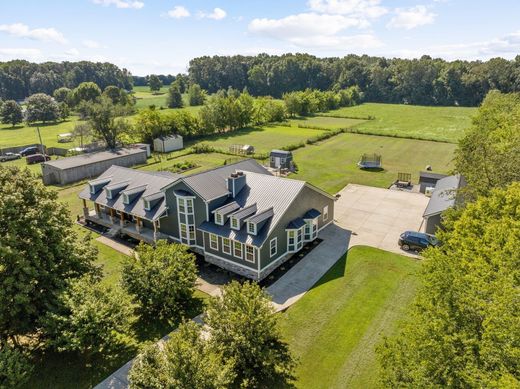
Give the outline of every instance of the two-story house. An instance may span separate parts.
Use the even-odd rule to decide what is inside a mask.
[[[84,214],[87,221],[101,224],[123,234],[151,243],[159,239],[166,239],[186,244],[197,253],[204,255],[206,261],[253,279],[260,280],[302,248],[305,243],[316,239],[320,230],[332,222],[334,215],[334,197],[306,182],[273,176],[254,160],[246,160],[188,176],[157,172],[146,172],[113,166],[95,180],[89,182],[80,195],[84,202]],[[88,201],[94,202],[94,210],[89,210]]]

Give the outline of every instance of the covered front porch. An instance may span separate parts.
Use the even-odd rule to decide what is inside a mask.
[[[112,236],[123,234],[133,238],[153,245],[158,240],[163,239],[167,239],[167,236],[159,231],[160,223],[159,219],[153,220],[148,220],[117,210],[94,203],[94,209],[89,209],[87,201],[83,198],[83,214],[85,222],[89,222],[109,228]],[[145,226],[145,222],[152,227],[150,228]]]

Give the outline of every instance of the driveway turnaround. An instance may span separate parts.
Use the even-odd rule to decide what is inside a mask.
[[[374,247],[404,255],[416,256],[412,253],[407,253],[400,249],[397,242],[401,233],[407,230],[419,231],[422,223],[422,216],[429,200],[424,194],[349,184],[339,192],[340,196],[335,205],[335,222],[340,226],[352,232],[349,248],[356,245],[364,245]]]

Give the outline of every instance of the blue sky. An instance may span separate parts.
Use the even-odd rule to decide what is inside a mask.
[[[136,75],[185,72],[191,58],[204,55],[256,54],[262,52],[277,54],[289,52],[306,52],[319,56],[342,56],[350,53],[412,58],[425,54],[448,59],[486,59],[497,56],[513,59],[520,51],[520,1],[508,0],[495,1],[445,0],[199,0],[182,1],[150,0],[34,0],[12,1],[3,0],[0,4],[0,61],[17,58],[39,62],[46,61],[80,60],[109,61],[126,68]]]

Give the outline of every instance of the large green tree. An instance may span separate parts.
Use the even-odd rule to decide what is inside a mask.
[[[76,351],[87,356],[97,353],[113,351],[126,346],[133,345],[134,341],[130,335],[131,331],[131,326],[135,320],[134,309],[130,296],[119,286],[111,286],[101,282],[96,277],[86,276],[70,283],[70,287],[63,291],[60,296],[61,310],[52,311],[47,314],[43,321],[49,345],[59,351]]]
[[[89,123],[92,129],[93,134],[104,141],[110,149],[115,149],[116,148],[124,135],[130,132],[131,128],[130,124],[122,116],[128,113],[123,107],[114,105],[110,99],[106,97],[102,97],[95,103],[89,105],[87,110],[89,119]]]
[[[59,294],[66,289],[72,280],[94,271],[93,262],[96,257],[96,251],[87,240],[80,241],[74,231],[70,215],[66,207],[59,200],[56,192],[47,188],[26,169],[22,170],[14,167],[0,167],[0,340],[9,338],[16,343],[19,336],[37,333],[42,317],[49,311],[60,307]]]
[[[53,96],[55,100],[59,103],[63,102],[69,104],[71,100],[72,96],[72,90],[66,87],[60,87],[53,92]]]
[[[463,175],[469,184],[466,191],[471,197],[488,194],[491,189],[498,187],[504,187],[515,181],[520,181],[520,93],[508,94],[493,91],[488,94],[474,119],[471,127],[460,141],[456,153],[455,161],[457,171]]]
[[[29,375],[33,369],[32,363],[22,350],[14,347],[5,341],[0,341],[0,389],[11,389],[20,386],[26,382],[29,377]]]
[[[193,84],[189,86],[188,91],[188,95],[189,105],[192,106],[196,106],[203,105],[205,101],[206,97],[206,94],[204,90],[203,91],[199,84]]]
[[[75,106],[82,102],[93,102],[97,100],[101,95],[101,90],[98,85],[94,82],[83,82],[77,86],[72,92],[72,100]]]
[[[293,379],[293,369],[295,364],[289,351],[287,344],[282,340],[276,316],[271,302],[265,293],[256,283],[251,282],[239,283],[234,281],[222,288],[222,295],[211,300],[206,311],[205,319],[213,346],[217,349],[222,351],[224,358],[235,361],[234,370],[236,376],[234,383],[234,387],[262,388],[283,387],[291,384]]]
[[[151,92],[157,92],[161,89],[162,85],[162,82],[160,78],[156,75],[153,75],[153,74],[148,77],[148,84]]]
[[[39,122],[44,122],[54,121],[58,120],[61,116],[60,108],[54,99],[50,96],[42,93],[38,93],[30,96],[26,101],[26,119],[28,123]]]
[[[147,348],[135,361],[129,375],[130,389],[167,389],[171,388],[188,389],[222,389],[229,388],[234,379],[233,360],[224,359],[221,352],[213,348],[203,335],[200,326],[192,322],[187,322],[180,325],[177,331],[171,334],[170,338],[162,346],[154,345]]]
[[[197,273],[194,255],[188,252],[186,246],[159,241],[155,247],[145,244],[140,244],[137,248],[135,256],[127,259],[123,266],[122,277],[123,285],[140,303],[142,311],[146,313],[149,318],[154,318],[158,317],[162,319],[174,320],[184,316],[184,311],[192,301]]]
[[[167,96],[167,100],[166,100],[168,108],[179,108],[183,107],[183,100],[181,92],[177,82],[173,82],[170,86],[168,90]]]
[[[481,197],[461,211],[455,211],[445,219],[446,231],[439,233],[439,238],[443,243],[441,248],[426,250],[422,283],[409,318],[404,324],[396,337],[387,339],[378,351],[381,360],[383,381],[387,387],[402,387],[511,388],[520,386],[520,183],[514,183],[507,188],[491,190],[489,197]]]
[[[17,124],[21,123],[23,120],[23,115],[21,107],[13,100],[7,100],[0,105],[0,115],[2,123],[6,124],[10,124],[14,127]]]

